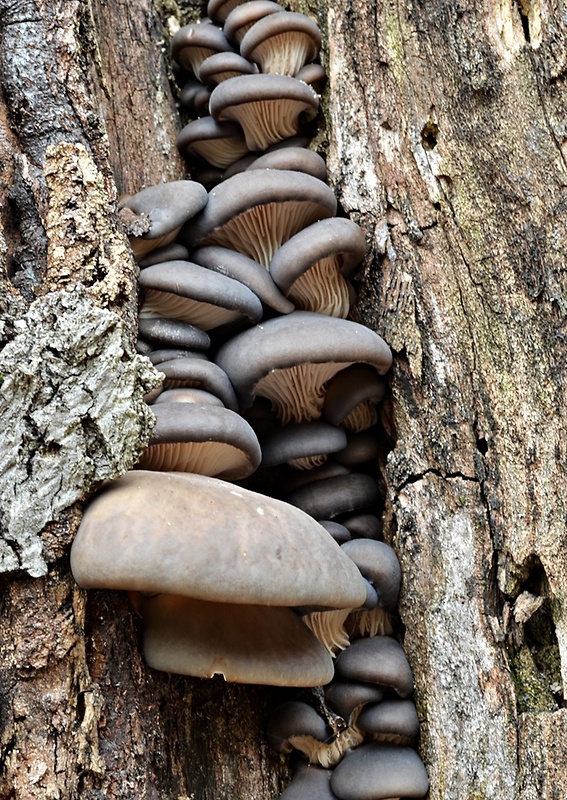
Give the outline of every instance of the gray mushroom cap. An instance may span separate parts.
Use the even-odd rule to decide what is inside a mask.
[[[251,290],[266,305],[282,314],[290,313],[294,308],[293,304],[282,295],[264,266],[255,260],[243,254],[231,249],[218,246],[199,247],[191,253],[194,262],[214,271],[241,282]]]
[[[154,365],[173,360],[177,358],[189,358],[208,361],[208,359],[205,353],[186,349],[182,349],[166,348],[154,349],[144,351],[147,356]]]
[[[249,0],[249,2],[244,2],[236,7],[227,15],[224,27],[224,31],[227,38],[234,43],[239,44],[246,33],[257,21],[271,14],[282,12],[285,10],[280,4],[271,0]]]
[[[377,539],[381,537],[382,533],[382,524],[380,519],[374,514],[362,512],[356,512],[342,517],[341,522],[349,531],[354,538],[362,538]]]
[[[373,685],[351,680],[345,681],[334,679],[325,689],[325,698],[329,706],[348,723],[349,723],[355,710],[370,703],[375,704],[383,700],[384,694],[383,690],[378,687]]]
[[[162,391],[153,402],[152,405],[166,403],[178,403],[182,402],[187,403],[205,405],[213,405],[219,407],[225,407],[221,400],[215,395],[202,389],[194,388],[175,388]]]
[[[152,251],[146,256],[139,261],[140,268],[143,268],[167,261],[182,260],[188,260],[189,256],[189,252],[187,248],[180,243],[174,242]]]
[[[310,468],[324,462],[328,454],[341,449],[346,442],[346,437],[341,437],[342,430],[317,420],[299,425],[290,425],[275,430],[263,437],[261,442],[262,454],[262,466],[269,467],[284,463],[290,463],[299,468]]]
[[[350,430],[361,431],[375,424],[377,420],[375,406],[382,401],[386,392],[386,383],[375,371],[362,364],[356,364],[349,368],[348,373],[340,376],[329,382],[322,413],[325,418],[333,424],[342,426]]]
[[[368,705],[363,709],[357,719],[357,726],[367,733],[382,737],[398,737],[408,741],[416,738],[419,732],[419,721],[415,705],[411,699],[386,699],[381,702]]]
[[[270,716],[266,730],[266,736],[269,744],[277,752],[290,753],[293,748],[293,739],[306,736],[312,737],[323,743],[332,736],[332,731],[325,721],[314,708],[305,702],[292,700],[284,703],[277,707]]]
[[[211,94],[209,105],[210,114],[216,119],[237,121],[242,127],[249,150],[264,150],[272,144],[299,133],[304,123],[316,117],[319,106],[319,97],[310,86],[289,76],[270,74],[258,74],[241,76],[229,79],[218,85]]]
[[[376,463],[381,452],[380,445],[381,440],[375,429],[367,429],[363,431],[347,432],[347,445],[343,450],[335,454],[334,458],[339,463],[352,469],[354,467],[371,462]]]
[[[193,263],[184,261],[162,262],[141,271],[139,282],[145,294],[140,313],[140,319],[153,316],[161,316],[195,325],[204,330],[210,330],[230,322],[247,320],[255,323],[262,317],[263,311],[260,299],[247,287],[242,283]]]
[[[357,568],[319,524],[306,515],[282,502],[217,479],[186,473],[164,473],[137,470],[106,484],[87,506],[71,551],[71,567],[76,581],[84,588],[100,588],[176,594],[206,601],[281,606],[321,605],[328,607],[355,607],[365,600],[365,586]]]
[[[278,800],[337,800],[337,796],[332,791],[330,787],[330,781],[332,770],[327,769],[314,765],[310,765],[303,762],[298,765],[297,770],[291,782],[280,796]]]
[[[227,375],[219,366],[205,358],[196,358],[192,356],[185,355],[156,363],[157,368],[165,375],[164,388],[195,387],[205,389],[220,398],[225,406],[233,411],[238,411],[238,402],[233,387]]]
[[[190,113],[203,114],[208,114],[208,110],[211,91],[210,87],[204,86],[199,80],[189,80],[182,87],[180,93],[180,105]]]
[[[325,183],[309,175],[288,170],[272,170],[264,169],[239,173],[225,180],[211,191],[206,208],[184,228],[181,235],[186,245],[191,248],[201,245],[220,245],[243,253],[265,265],[269,264],[276,249],[299,230],[315,221],[336,214],[337,201],[334,193]]]
[[[149,342],[154,346],[205,350],[209,348],[211,344],[210,336],[204,331],[195,326],[178,320],[157,317],[145,319],[139,318],[138,323],[138,329],[141,337]]]
[[[317,58],[321,44],[321,33],[316,23],[305,15],[297,12],[281,11],[261,18],[250,27],[240,42],[240,52],[246,59],[259,63],[263,73],[273,73],[294,76],[308,62]]]
[[[200,68],[198,77],[203,83],[215,85],[232,77],[236,77],[240,75],[253,74],[258,72],[258,67],[239,54],[232,52],[222,52],[213,54],[203,61]]]
[[[346,527],[340,523],[333,520],[319,520],[320,524],[324,527],[337,543],[342,544],[351,539],[350,533]]]
[[[326,181],[327,175],[326,164],[322,157],[315,152],[304,147],[289,147],[274,149],[255,158],[247,167],[247,171],[259,169],[284,169],[302,172],[309,174],[322,181]]]
[[[341,800],[384,800],[394,798],[423,798],[427,793],[429,784],[425,767],[416,751],[407,747],[397,747],[371,743],[356,748],[347,753],[342,761],[335,768],[331,777],[331,788]]]
[[[397,607],[398,597],[401,580],[401,568],[395,551],[388,545],[382,542],[371,539],[354,539],[341,545],[344,552],[351,557],[360,570],[363,577],[369,580],[378,593],[380,606],[389,613],[395,613]]]
[[[296,73],[295,78],[304,82],[312,86],[315,84],[322,84],[326,78],[326,73],[324,68],[319,64],[313,63],[304,66]]]
[[[226,371],[234,386],[244,409],[251,405],[255,395],[265,396],[282,408],[282,415],[288,415],[287,408],[293,408],[289,413],[297,423],[320,415],[326,383],[332,375],[356,361],[371,364],[379,373],[385,373],[390,367],[392,358],[390,350],[380,336],[367,328],[351,321],[309,312],[296,311],[286,316],[270,320],[235,336],[218,350],[216,361]],[[297,399],[292,386],[285,382],[285,371],[303,366],[313,388],[312,401],[315,410],[305,417],[305,403]],[[305,379],[303,393],[307,395],[307,379]],[[322,370],[317,365],[325,365]]]
[[[152,406],[156,421],[149,444],[140,456],[139,465],[142,469],[192,472],[230,480],[242,479],[253,473],[260,464],[261,452],[255,433],[240,415],[223,407],[195,404],[183,404],[171,402]]]
[[[177,147],[180,153],[185,156],[191,155],[200,157],[217,167],[224,169],[249,151],[241,129],[237,123],[231,122],[220,122],[209,116],[205,116],[190,122],[182,128],[177,139]]]
[[[144,623],[144,658],[151,668],[208,679],[218,673],[230,682],[283,686],[308,687],[327,682],[333,674],[333,664],[329,655],[312,634],[289,608],[208,602],[185,597],[163,594],[143,600],[142,612]]]
[[[219,28],[208,22],[198,22],[181,27],[174,35],[172,43],[172,56],[175,61],[198,76],[201,64],[207,58],[215,53],[229,51],[233,51],[233,47]]]
[[[340,653],[336,660],[336,675],[343,679],[351,679],[376,685],[394,690],[400,697],[407,698],[413,693],[413,674],[402,647],[397,641],[389,636],[373,636],[373,637],[357,639],[345,650]]]
[[[287,495],[286,500],[304,511],[316,519],[330,519],[353,510],[371,507],[379,501],[379,494],[376,480],[372,476],[362,473],[348,473],[348,474],[317,481],[297,489]]]

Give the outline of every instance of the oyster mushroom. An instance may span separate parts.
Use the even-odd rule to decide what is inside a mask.
[[[208,115],[187,123],[177,137],[177,147],[180,153],[186,157],[190,155],[201,157],[214,166],[224,169],[249,151],[239,124],[228,122],[218,122]]]
[[[267,73],[294,76],[308,62],[315,60],[318,56],[321,44],[321,33],[316,23],[306,15],[295,12],[283,11],[262,17],[251,26],[240,42],[240,53],[248,60],[259,64],[263,73]]]

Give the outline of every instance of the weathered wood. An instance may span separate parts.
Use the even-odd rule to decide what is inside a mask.
[[[564,687],[567,678],[565,508],[565,205],[565,28],[557,7],[508,2],[477,4],[473,7],[439,1],[431,3],[338,3],[329,9],[330,137],[329,169],[344,208],[364,223],[377,255],[365,275],[360,317],[378,328],[396,352],[388,427],[395,444],[384,470],[389,490],[387,531],[399,553],[405,578],[401,609],[406,629],[405,646],[416,673],[418,707],[422,718],[422,752],[430,770],[432,799],[554,797],[557,786],[566,785],[563,724]]]

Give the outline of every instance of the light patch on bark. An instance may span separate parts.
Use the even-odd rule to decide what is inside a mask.
[[[23,318],[16,322],[17,336],[0,352],[0,417],[3,421],[0,440],[0,573],[22,568],[35,577],[45,574],[47,568],[43,554],[40,533],[47,523],[58,518],[60,512],[84,496],[94,483],[121,474],[131,467],[148,440],[153,423],[153,416],[143,400],[143,394],[156,384],[159,375],[145,358],[135,354],[129,346],[125,326],[118,314],[95,306],[84,288],[77,286],[71,291],[54,292],[36,300]]]

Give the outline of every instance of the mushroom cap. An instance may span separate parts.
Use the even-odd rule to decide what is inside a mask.
[[[274,402],[274,390],[285,400],[292,399],[292,388],[286,383],[284,371],[302,366],[311,373],[316,410],[310,419],[320,415],[326,383],[332,375],[356,361],[370,364],[380,373],[385,373],[390,368],[392,357],[389,348],[379,335],[359,324],[351,321],[310,312],[294,311],[288,315],[270,320],[235,336],[218,350],[216,361],[226,371],[234,386],[244,409],[251,405],[256,394],[267,397]],[[326,365],[323,372],[311,365]],[[295,421],[308,421],[300,415]],[[303,392],[307,394],[307,380]]]
[[[150,667],[164,671],[204,678],[219,674],[230,682],[302,687],[316,686],[329,681],[333,673],[332,659],[308,629],[289,608],[208,602],[185,597],[164,594],[144,599],[142,610],[144,622],[144,657]]]
[[[279,800],[312,800],[337,800],[337,796],[331,791],[330,782],[332,771],[315,765],[310,765],[303,762],[298,765],[296,773],[288,786],[280,796]]]
[[[322,412],[324,417],[333,424],[342,426],[349,430],[359,431],[367,429],[376,423],[378,417],[374,407],[383,400],[386,390],[385,381],[372,370],[363,364],[356,364],[348,369],[348,374],[338,376],[329,383]]]
[[[139,285],[145,292],[140,314],[141,319],[158,316],[170,319],[177,319],[205,330],[210,330],[229,323],[246,320],[252,322],[256,322],[261,319],[263,312],[261,301],[250,289],[240,282],[191,262],[181,261],[172,261],[158,264],[145,269],[140,273]]]
[[[216,119],[237,121],[242,127],[249,150],[264,150],[272,144],[299,133],[304,123],[311,120],[316,116],[319,106],[319,97],[310,86],[289,76],[270,74],[255,74],[231,78],[218,85],[211,94],[209,105],[210,114]]]
[[[293,304],[283,296],[272,279],[265,267],[257,261],[243,254],[225,247],[215,246],[205,246],[192,251],[192,258],[194,262],[214,271],[241,282],[251,290],[266,305],[282,314],[290,313],[294,308]]]
[[[425,796],[429,787],[428,777],[424,766],[416,751],[407,747],[396,747],[372,743],[357,747],[346,754],[344,758],[335,768],[331,777],[331,788],[341,800],[383,800],[393,798],[421,798]]]
[[[206,191],[202,185],[194,181],[186,180],[181,180],[158,184],[146,188],[119,203],[119,210],[126,208],[130,209],[135,215],[146,215],[151,224],[151,229],[140,238],[147,239],[158,239],[177,230],[189,219],[205,207],[208,198]]]
[[[326,78],[326,73],[324,68],[321,64],[314,63],[304,65],[296,74],[295,78],[304,82],[310,85],[323,83]]]
[[[206,208],[184,228],[181,235],[186,245],[191,248],[201,245],[220,245],[243,253],[265,265],[269,263],[278,247],[299,230],[315,221],[336,214],[337,201],[334,193],[325,183],[309,175],[289,170],[263,169],[239,173],[225,180],[211,191]]]
[[[253,24],[240,41],[240,52],[248,60],[259,64],[263,73],[272,73],[293,76],[308,62],[314,60],[318,55],[322,41],[321,33],[316,23],[306,15],[296,12],[282,11],[264,16]]]
[[[367,733],[383,737],[401,737],[405,740],[411,740],[418,736],[419,730],[419,720],[414,702],[409,699],[391,698],[367,705],[361,712],[357,719],[357,726]]]
[[[314,151],[301,147],[289,146],[271,150],[257,157],[246,167],[247,171],[259,169],[284,169],[302,172],[309,174],[324,182],[328,176],[324,159]],[[334,217],[331,219],[339,219]]]
[[[358,538],[379,539],[382,534],[382,523],[379,517],[371,513],[355,512],[341,518],[341,522],[349,531],[353,538]]]
[[[351,539],[350,533],[346,527],[340,523],[333,520],[319,520],[319,522],[338,544],[342,544]]]
[[[328,454],[341,449],[346,443],[346,435],[342,438],[341,433],[345,433],[340,429],[317,420],[299,425],[290,425],[274,430],[264,437],[261,442],[262,456],[262,467],[269,467],[288,462],[300,469],[305,468],[309,469],[324,462]]]
[[[350,722],[353,712],[358,708],[370,703],[375,704],[382,701],[384,694],[383,690],[374,685],[351,680],[343,681],[335,679],[325,689],[325,698],[328,705],[348,723]]]
[[[227,38],[235,44],[239,44],[246,33],[257,21],[271,14],[282,12],[285,10],[280,4],[271,0],[249,0],[249,2],[244,2],[231,10],[227,16],[223,30]]]
[[[176,144],[179,151],[183,156],[196,155],[204,159],[214,166],[224,169],[249,151],[241,129],[237,123],[229,122],[220,122],[209,116],[205,116],[187,123],[179,133]]]
[[[229,78],[249,74],[254,74],[258,72],[257,66],[238,54],[233,52],[220,52],[210,56],[202,62],[198,76],[200,81],[206,84],[211,84],[215,85]]]
[[[188,260],[189,256],[189,251],[182,243],[173,242],[169,244],[158,248],[152,251],[138,262],[141,269],[160,263],[167,261],[182,260]]]
[[[138,330],[143,339],[160,348],[165,347],[207,350],[211,344],[210,337],[206,332],[195,326],[181,321],[160,317],[153,318],[138,318]]]
[[[233,47],[227,39],[222,30],[209,22],[197,22],[179,28],[172,39],[172,56],[175,61],[198,76],[201,64],[207,58],[215,53],[229,51],[233,51]]]
[[[343,679],[352,679],[392,689],[401,697],[406,698],[413,693],[413,674],[402,647],[397,641],[389,636],[373,636],[373,637],[357,639],[345,650],[340,653],[336,660],[336,675]]]
[[[156,365],[179,358],[190,358],[204,361],[208,361],[206,354],[202,352],[185,349],[162,348],[160,349],[147,349],[144,352],[150,360],[152,364]]]
[[[381,451],[380,446],[380,438],[376,430],[367,429],[359,432],[347,431],[347,445],[343,450],[335,454],[334,458],[339,463],[350,468],[356,467],[362,464],[367,464],[370,462],[377,463],[378,458]]]
[[[257,469],[261,460],[261,450],[254,431],[240,415],[224,407],[196,404],[165,402],[152,407],[156,421],[148,447],[141,454],[138,464],[142,469],[189,472],[218,477],[229,480],[238,480],[247,477]]]
[[[199,80],[189,80],[182,87],[179,98],[181,106],[190,113],[203,114],[208,114],[209,102],[211,91],[210,87],[204,86]]]
[[[287,495],[286,500],[304,511],[316,519],[332,519],[341,514],[375,505],[379,499],[379,495],[376,479],[369,475],[362,473],[347,473],[349,474],[329,478],[311,483],[292,491]]]
[[[315,709],[310,705],[301,701],[291,700],[280,705],[271,713],[266,729],[266,737],[271,747],[277,752],[290,753],[293,747],[293,739],[297,737],[310,736],[323,743],[332,737],[333,733],[330,727]]]
[[[225,407],[221,400],[215,395],[202,389],[194,388],[176,388],[174,389],[168,389],[160,393],[153,402],[152,405],[166,403],[187,403],[205,405],[209,404],[219,407]]]
[[[374,586],[378,593],[379,605],[390,613],[395,613],[397,607],[398,597],[401,580],[401,570],[398,558],[393,548],[383,542],[372,539],[353,539],[341,545],[344,552],[351,557],[360,570],[362,575]]]
[[[165,361],[156,362],[159,370],[165,375],[164,388],[192,387],[205,389],[220,398],[225,406],[233,411],[238,411],[238,402],[231,383],[225,372],[217,365],[205,358],[194,358],[201,354],[183,355],[179,357],[171,358]]]
[[[176,594],[214,602],[285,606],[319,605],[330,607],[355,607],[363,603],[366,594],[364,582],[357,568],[319,524],[298,510],[282,502],[216,479],[194,474],[134,471],[105,484],[86,509],[71,551],[71,564],[74,577],[83,588],[100,588]]]

